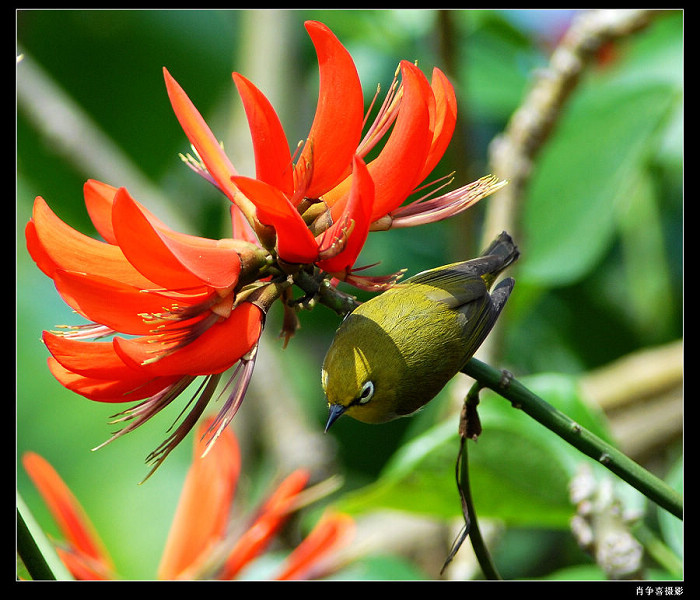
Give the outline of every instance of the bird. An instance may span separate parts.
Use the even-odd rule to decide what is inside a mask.
[[[359,305],[345,317],[336,332],[323,362],[321,380],[329,412],[325,428],[326,432],[341,415],[347,415],[361,422],[376,424],[413,414],[427,404],[464,366],[477,350],[492,329],[513,289],[515,281],[510,277],[503,279],[491,290],[500,273],[518,259],[520,252],[510,235],[504,230],[477,258],[445,265],[418,273]]]

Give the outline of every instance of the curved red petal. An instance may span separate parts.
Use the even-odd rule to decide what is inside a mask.
[[[247,79],[238,73],[233,73],[233,79],[243,102],[252,137],[256,169],[256,178],[277,188],[289,196],[293,196],[294,186],[292,158],[287,139],[276,112],[264,94]]]
[[[208,170],[222,191],[233,201],[236,189],[232,186],[230,178],[237,173],[221,146],[198,111],[185,92],[165,68],[163,69],[167,92],[174,111],[187,137],[192,144]]]
[[[206,444],[203,440],[214,419],[207,419],[200,425],[196,436],[192,463],[188,471],[158,570],[159,579],[176,579],[201,561],[212,547],[224,537],[240,471],[241,461],[240,451],[235,435],[230,427],[225,428],[207,454],[203,456]]]
[[[71,371],[62,366],[56,359],[50,356],[47,362],[49,370],[59,383],[71,391],[94,401],[109,403],[131,402],[150,397],[162,391],[179,380],[179,376],[163,377],[141,376],[135,375],[134,377],[113,379],[89,377]]]
[[[148,335],[156,326],[150,316],[205,301],[212,293],[204,288],[198,295],[166,295],[151,291],[147,291],[96,275],[63,271],[56,271],[54,281],[58,292],[69,305],[88,320],[104,325],[120,333],[136,335]]]
[[[290,474],[277,488],[259,511],[259,515],[249,529],[245,531],[229,554],[220,575],[221,579],[231,579],[244,567],[260,554],[267,547],[278,530],[284,524],[291,514],[295,498],[304,488],[308,482],[310,474],[301,468]]]
[[[354,520],[348,515],[339,513],[326,512],[308,536],[294,550],[287,558],[282,569],[274,579],[281,580],[296,580],[305,579],[322,574],[323,570],[332,554],[348,544],[354,534],[355,528]]]
[[[120,188],[115,196],[112,219],[117,240],[128,260],[145,276],[162,286],[171,289],[185,289],[205,284],[218,289],[227,289],[236,283],[240,269],[240,258],[234,249],[219,246],[216,241],[194,236],[165,231],[155,227],[149,220],[148,216],[131,197],[124,188]]]
[[[262,328],[263,313],[258,307],[250,303],[244,302],[233,310],[229,317],[208,328],[193,341],[172,352],[168,352],[172,347],[172,343],[166,342],[159,344],[157,335],[132,339],[114,338],[115,350],[125,363],[141,369],[155,376],[182,375],[208,375],[222,372],[233,365],[256,345],[259,339]]]
[[[102,342],[77,340],[44,331],[42,335],[42,340],[53,357],[66,369],[77,374],[98,379],[122,379],[127,380],[132,379],[138,382],[147,380],[150,375],[126,365],[114,350],[112,341],[106,341]]]
[[[56,269],[99,274],[124,283],[145,289],[155,287],[153,282],[142,275],[130,264],[118,246],[99,241],[80,233],[65,223],[56,216],[41,197],[35,199],[33,215],[25,230],[28,250],[40,269],[52,279]]]
[[[261,181],[245,177],[233,177],[234,183],[253,203],[256,207],[258,220],[265,225],[271,226],[275,229],[277,238],[277,252],[282,259],[293,264],[302,264],[314,262],[318,255],[318,247],[316,241],[296,209],[281,191]]]
[[[303,195],[313,198],[319,197],[339,182],[347,173],[360,140],[364,114],[364,104],[360,80],[352,57],[329,28],[319,22],[309,21],[304,24],[316,50],[319,64],[319,92],[317,108],[307,141],[297,165],[302,174],[306,169],[307,163],[311,165],[313,175]]]
[[[112,224],[112,205],[114,197],[117,191],[116,187],[94,180],[88,180],[83,187],[85,202],[88,213],[97,231],[107,243],[116,244]]]
[[[432,91],[426,77],[416,66],[406,61],[402,61],[401,66],[403,93],[400,110],[390,136],[377,158],[370,162],[368,166],[375,185],[375,200],[372,221],[386,214],[401,204],[413,190],[424,167],[432,140],[432,133],[430,129],[430,103],[432,99]]]
[[[32,452],[26,452],[22,458],[24,467],[43,498],[53,517],[66,539],[74,549],[92,559],[106,570],[112,570],[112,562],[94,527],[83,508],[74,495],[52,466],[41,456]]]
[[[374,185],[367,167],[359,157],[355,156],[353,160],[352,188],[343,213],[337,221],[322,235],[324,239],[340,239],[344,234],[343,229],[349,230],[349,236],[342,250],[336,255],[326,260],[321,260],[316,263],[320,268],[330,273],[343,273],[354,264],[361,251],[366,240],[371,222],[372,209],[374,200]]]
[[[457,101],[453,86],[441,70],[434,68],[431,82],[431,86],[435,100],[434,111],[431,112],[431,128],[433,132],[433,138],[426,162],[416,181],[416,185],[424,180],[441,159],[451,140],[455,129],[457,114]]]
[[[430,151],[433,135],[431,128],[431,105],[436,104],[428,80],[416,66],[406,61],[401,61],[401,69],[403,90],[399,112],[390,135],[384,146],[377,157],[367,164],[375,186],[375,198],[371,221],[375,221],[400,205],[414,189],[425,166]],[[349,190],[352,184],[352,177],[348,177],[327,194],[324,199],[331,208],[331,214],[335,223],[345,209]]]
[[[117,244],[114,234],[112,220],[112,209],[115,196],[119,188],[90,178],[84,185],[84,194],[86,206],[91,219],[98,232],[109,244]],[[171,231],[171,229],[151,213],[140,203],[135,202],[147,216],[149,221],[159,229],[166,231]]]

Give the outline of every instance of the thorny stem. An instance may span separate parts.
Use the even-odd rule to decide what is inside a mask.
[[[461,371],[478,381],[482,386],[490,389],[511,402],[514,407],[520,409],[586,455],[596,460],[658,505],[678,518],[683,520],[683,501],[681,496],[667,484],[636,463],[616,448],[605,442],[533,393],[508,373],[494,368],[476,359],[472,358]]]

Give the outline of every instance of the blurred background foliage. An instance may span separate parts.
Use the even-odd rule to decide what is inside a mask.
[[[211,237],[227,236],[226,200],[181,164],[177,155],[190,149],[167,100],[161,70],[165,65],[199,107],[241,173],[253,174],[249,134],[229,72],[238,70],[260,86],[277,109],[290,140],[302,139],[310,126],[317,95],[317,63],[302,22],[318,18],[331,28],[354,56],[369,103],[378,83],[386,89],[401,58],[416,60],[428,75],[433,65],[443,68],[454,83],[460,105],[458,131],[436,175],[455,171],[455,187],[489,173],[489,143],[504,129],[577,11],[549,10],[418,10],[203,10],[22,10],[17,13],[18,68],[17,170],[17,486],[44,530],[55,535],[55,527],[18,461],[26,449],[40,453],[55,466],[85,506],[125,579],[153,578],[190,456],[190,445],[183,444],[144,486],[144,457],[163,439],[182,406],[173,407],[139,430],[95,452],[89,452],[112,434],[109,419],[120,407],[98,405],[66,391],[49,374],[39,332],[76,320],[26,253],[23,233],[35,196],[42,195],[59,216],[84,233],[95,234],[82,202],[82,185],[88,177],[129,188],[133,195],[177,229]],[[659,13],[646,28],[611,45],[584,74],[535,163],[528,188],[512,217],[523,255],[513,271],[518,284],[500,323],[492,365],[507,368],[546,399],[682,490],[683,182],[683,14],[678,10]],[[322,435],[326,409],[319,382],[320,363],[339,320],[330,310],[319,307],[301,315],[302,328],[285,351],[277,338],[281,314],[272,313],[250,393],[234,424],[246,451],[238,512],[254,501],[284,472],[307,463],[321,477],[340,472],[345,482],[332,501],[357,516],[366,555],[340,574],[345,578],[435,579],[461,520],[454,478],[457,421],[454,414],[469,383],[462,376],[416,417],[374,427],[342,419],[329,435]],[[575,541],[569,526],[575,512],[568,486],[585,459],[495,395],[484,394],[480,407],[484,433],[470,449],[473,495],[504,578],[604,579],[605,572]],[[475,255],[482,246],[481,226],[494,196],[456,219],[424,227],[372,234],[359,263],[382,262],[374,271],[420,270]],[[640,511],[633,531],[645,544],[644,578],[681,578],[682,525],[647,504],[624,483],[613,486],[626,510]],[[478,576],[465,545],[452,570],[452,576]],[[593,476],[600,482],[612,477],[596,467]]]

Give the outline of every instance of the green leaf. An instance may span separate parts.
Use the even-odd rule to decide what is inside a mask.
[[[72,576],[60,560],[53,546],[39,526],[18,492],[17,492],[17,553],[28,573],[34,580],[73,580]]]
[[[640,331],[646,334],[646,339],[654,340],[655,334],[668,331],[675,313],[676,305],[673,300],[673,292],[668,260],[664,243],[663,223],[654,190],[654,182],[648,172],[640,172],[628,196],[629,202],[620,202],[618,217],[622,249],[624,257],[624,286],[610,286],[610,291],[619,293],[618,303],[626,310],[626,315]],[[629,293],[630,290],[644,290],[643,294]]]
[[[545,57],[532,41],[508,21],[496,12],[488,10],[480,11],[467,11],[461,16],[470,30],[465,43],[459,46],[464,55],[458,62],[461,70],[459,79],[464,82],[463,101],[469,108],[471,118],[478,122],[495,122],[506,121],[517,107],[529,85],[532,71],[544,65]]]
[[[646,160],[656,141],[659,127],[668,117],[676,99],[675,90],[664,84],[655,83],[645,87],[611,86],[591,91],[572,105],[555,136],[543,151],[531,184],[530,193],[523,215],[523,235],[527,260],[521,264],[519,274],[522,279],[542,285],[562,285],[572,283],[589,272],[609,248],[617,225],[616,215],[619,190],[629,190],[646,165]]]
[[[568,483],[578,463],[585,458],[559,438],[494,394],[484,391],[479,411],[483,432],[477,443],[469,443],[469,464],[471,488],[478,516],[495,518],[512,525],[547,527],[567,527],[573,510],[568,497]],[[438,518],[453,518],[462,515],[455,479],[455,464],[459,444],[456,422],[448,421],[437,425],[400,448],[375,483],[342,497],[338,509],[354,513],[378,509],[395,509]],[[599,417],[580,400],[574,379],[556,375],[545,375],[527,380],[528,387],[568,414],[583,426],[602,437],[608,437]]]
[[[362,557],[340,571],[326,578],[328,580],[341,580],[366,581],[375,580],[394,581],[423,580],[428,579],[427,575],[409,562],[398,557],[379,555]]]
[[[618,45],[619,59],[605,71],[590,73],[575,92],[550,139],[538,157],[523,214],[523,249],[527,260],[521,261],[519,279],[542,285],[565,285],[576,281],[591,271],[609,248],[618,227],[618,203],[634,207],[635,199],[630,193],[649,167],[649,158],[664,155],[679,156],[678,115],[682,109],[683,87],[683,54],[682,15],[670,13],[643,32]]]

